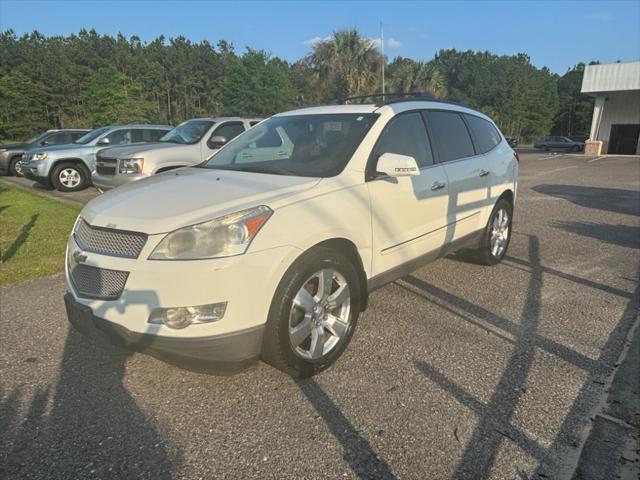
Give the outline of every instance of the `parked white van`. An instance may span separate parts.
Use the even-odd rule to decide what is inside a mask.
[[[518,160],[493,121],[481,113],[452,102],[406,99],[376,105],[339,105],[304,108],[275,115],[235,138],[202,165],[166,173],[107,193],[88,203],[77,220],[68,242],[66,275],[70,292],[65,297],[69,320],[82,332],[98,328],[139,349],[185,357],[235,362],[257,357],[293,375],[309,376],[333,364],[350,342],[360,313],[365,309],[369,292],[461,246],[474,249],[479,260],[490,266],[503,259],[509,244],[517,188]]]

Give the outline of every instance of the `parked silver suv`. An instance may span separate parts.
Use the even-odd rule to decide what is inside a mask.
[[[123,184],[130,183],[168,170],[202,163],[226,143],[262,120],[258,118],[217,117],[190,119],[181,124],[162,137],[158,143],[110,148],[102,151],[98,154],[96,171],[92,176],[93,184],[101,190],[108,190]]]
[[[74,191],[81,190],[90,185],[91,174],[95,167],[95,161],[97,152],[111,145],[120,145],[144,142],[155,142],[167,132],[171,130],[172,126],[156,125],[124,125],[120,126],[107,126],[95,129],[78,139],[73,143],[36,148],[23,153],[21,164],[21,169],[24,176],[48,186],[52,186],[61,191]]]

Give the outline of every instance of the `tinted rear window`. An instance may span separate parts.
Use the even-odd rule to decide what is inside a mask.
[[[501,142],[501,137],[497,129],[488,121],[474,115],[465,114],[465,117],[472,131],[477,142],[480,153],[485,153],[491,150]]]
[[[455,112],[439,111],[426,111],[428,122],[429,131],[439,153],[439,161],[444,162],[469,157],[475,155],[473,144],[467,128],[463,120],[459,114]]]

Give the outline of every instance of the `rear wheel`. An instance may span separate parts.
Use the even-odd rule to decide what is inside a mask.
[[[67,192],[78,191],[87,187],[88,180],[90,175],[86,167],[80,164],[68,162],[63,162],[54,167],[51,178],[53,186],[60,191]]]
[[[336,361],[349,343],[354,331],[360,311],[360,288],[357,271],[347,257],[328,249],[320,248],[308,253],[295,262],[283,277],[273,299],[265,331],[262,356],[263,360],[293,376],[308,377],[328,367]]]
[[[19,177],[23,176],[22,171],[22,167],[20,163],[21,158],[20,156],[16,156],[11,159],[9,163],[9,171],[10,175],[14,176]]]
[[[478,262],[487,265],[494,265],[500,262],[506,254],[509,244],[511,236],[513,207],[511,203],[504,199],[500,199],[496,204],[486,226],[478,249],[476,255]]]

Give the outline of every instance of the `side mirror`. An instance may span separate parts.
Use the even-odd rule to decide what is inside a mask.
[[[110,139],[105,137],[97,142],[97,145],[109,145],[110,143]]]
[[[207,143],[208,147],[212,149],[216,149],[220,148],[228,142],[227,138],[223,136],[212,136]]]
[[[378,159],[376,169],[377,172],[393,177],[412,176],[416,176],[420,175],[420,171],[414,157],[399,154],[389,153],[383,153]]]
[[[41,141],[40,144],[41,146],[45,146],[49,145],[49,142],[45,140]]]

